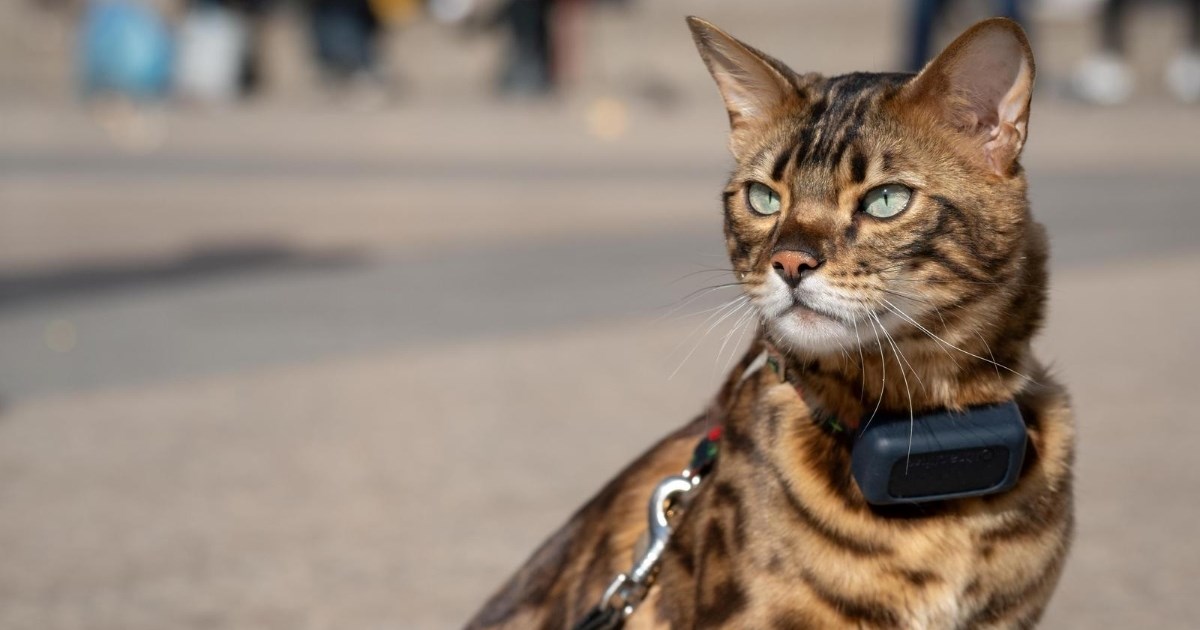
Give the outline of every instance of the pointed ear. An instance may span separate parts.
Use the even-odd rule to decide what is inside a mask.
[[[1018,24],[1005,18],[993,18],[976,24],[960,36],[922,70],[906,89],[914,101],[935,111],[940,118],[965,134],[986,165],[999,175],[1009,174],[1021,152],[1026,138],[1031,96],[1035,73],[1034,59],[1026,36]]]
[[[795,75],[781,63],[732,37],[705,20],[692,16],[687,21],[700,55],[714,79],[725,102],[731,125],[731,150],[736,156],[745,145],[745,132],[756,124],[773,116],[784,106],[799,98],[796,86],[791,79]]]

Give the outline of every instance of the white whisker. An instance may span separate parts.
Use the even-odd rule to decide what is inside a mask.
[[[865,395],[865,360],[862,348],[862,342],[859,333],[856,316],[852,320],[855,332],[858,351],[860,358],[860,402],[863,402]]]
[[[920,327],[919,325],[904,313],[900,311],[899,307],[892,304],[888,300],[884,299],[883,300],[888,308],[902,317]],[[939,343],[937,346],[951,361],[958,369],[960,365],[956,357],[950,353],[948,349]],[[921,330],[927,334],[932,336],[931,332],[921,326]],[[902,296],[908,299],[915,299],[908,296]],[[943,328],[946,329],[946,327],[943,319]],[[889,292],[899,294],[898,292],[890,291]]]
[[[686,295],[682,298],[666,312],[659,316],[655,321],[663,321],[684,307],[714,291],[727,288],[742,286],[742,282],[732,282],[698,289]],[[707,310],[691,314],[696,315],[707,311]],[[686,315],[680,317],[686,317],[692,315]]]
[[[880,326],[896,358],[905,387],[910,410],[910,432],[906,457],[905,475],[907,473],[911,455],[913,432],[915,424],[915,418],[911,394],[903,363],[901,363],[901,355],[893,339],[880,322]],[[919,378],[914,369],[914,375]]]
[[[729,302],[723,302],[722,304],[704,309],[695,312],[674,316],[671,321],[683,320],[689,318],[701,315],[725,308],[729,305]]]
[[[717,368],[727,345],[733,335],[749,315],[753,314],[753,308],[749,308],[741,315],[740,315],[730,329],[724,336],[721,345],[715,358],[713,368],[715,378]],[[740,310],[752,303],[747,302],[737,308]],[[730,350],[730,360],[734,352],[736,352],[736,346]]]
[[[686,344],[707,324],[720,316],[727,309],[733,308],[740,303],[749,298],[747,295],[740,295],[718,306],[711,309],[707,309],[703,312],[711,311],[715,311],[702,321],[672,350],[671,355],[675,354]]]
[[[756,325],[757,311],[753,306],[748,312],[748,317],[746,322],[739,334],[733,350],[727,358],[726,363],[723,367],[723,371],[728,371],[730,362],[731,363],[737,348],[740,347],[748,330]]]
[[[901,370],[903,376],[905,365],[912,372],[920,384],[922,391],[927,391],[919,372],[911,364],[895,342],[893,337],[883,328],[884,335],[892,346],[898,358],[898,366]]]
[[[883,301],[892,311],[912,324],[935,340],[946,346],[964,354],[996,366],[1010,372],[1015,375],[1031,380],[1026,376],[1008,367],[983,357],[967,351],[951,344],[930,331],[893,305],[890,301],[883,299]]]
[[[868,420],[860,431],[865,431],[870,425],[880,408],[886,388],[886,361],[884,355],[883,347],[876,326],[879,318],[872,313],[867,312],[875,321],[868,320],[874,330],[880,357],[881,369],[881,382],[880,391],[875,408]],[[879,323],[880,329],[883,325]]]
[[[721,316],[715,321],[697,338],[695,343],[692,348],[679,364],[672,372],[668,379],[671,380],[698,348],[703,339],[714,329],[729,317],[740,310],[751,298],[747,295],[743,295],[730,302],[726,307],[730,309],[722,315],[720,310],[713,314],[700,325],[702,326],[717,315]]]
[[[992,361],[998,379],[1001,378],[998,365],[995,361],[994,355],[991,350],[989,345],[984,337],[976,330],[974,334],[978,337],[985,347]]]

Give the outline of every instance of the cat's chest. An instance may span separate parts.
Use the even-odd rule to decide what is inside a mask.
[[[745,381],[733,400],[717,468],[688,509],[663,569],[662,614],[651,616],[645,627],[654,627],[656,617],[684,627],[701,622],[717,627],[840,627],[848,625],[897,628],[959,628],[986,597],[980,585],[991,581],[979,572],[979,538],[989,519],[948,512],[935,518],[895,521],[868,509],[853,484],[844,439],[816,423],[811,409],[794,388],[767,371]]]
[[[968,535],[944,535],[935,554],[921,548],[925,541],[916,541],[909,549],[890,549],[875,556],[848,554],[804,536],[779,536],[769,524],[750,518],[750,534],[739,544],[733,536],[721,541],[722,529],[717,520],[708,520],[692,556],[684,562],[668,562],[661,577],[663,581],[647,607],[653,610],[631,628],[709,627],[742,628],[874,627],[916,629],[960,628],[971,618],[989,597],[980,585],[993,580],[973,569],[971,559],[977,553]]]

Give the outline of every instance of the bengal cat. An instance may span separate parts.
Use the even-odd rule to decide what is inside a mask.
[[[687,22],[728,109],[736,167],[723,193],[725,236],[734,272],[760,319],[758,337],[707,411],[638,458],[550,538],[468,624],[470,628],[571,628],[597,603],[613,576],[629,569],[634,546],[646,528],[646,504],[655,483],[687,466],[694,444],[715,424],[725,427],[714,467],[677,514],[657,578],[640,606],[625,621],[625,628],[1024,628],[1036,625],[1058,580],[1073,532],[1072,490],[1073,424],[1066,392],[1031,354],[1031,339],[1042,323],[1046,289],[1047,239],[1031,216],[1019,156],[1026,138],[1035,64],[1026,37],[1014,22],[994,18],[971,27],[917,75],[856,73],[832,77],[799,73],[695,17]],[[868,505],[850,473],[850,437],[877,413],[961,409],[1001,401],[1016,401],[1028,430],[1027,454],[1016,487],[1004,493],[900,507]],[[760,368],[763,350],[778,353],[779,369]]]

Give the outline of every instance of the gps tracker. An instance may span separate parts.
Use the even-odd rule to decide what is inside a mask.
[[[867,502],[877,505],[924,502],[991,494],[1008,490],[1016,484],[1023,463],[1027,439],[1026,428],[1017,403],[1010,402],[971,408],[963,412],[942,411],[912,417],[906,414],[874,418],[858,436],[852,449],[852,473]]]

